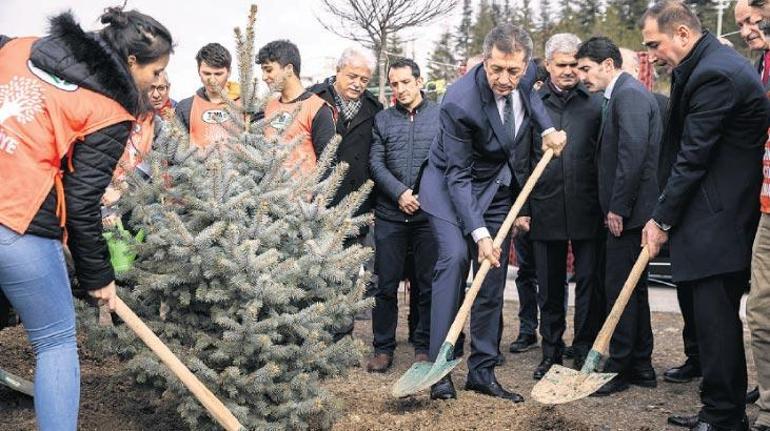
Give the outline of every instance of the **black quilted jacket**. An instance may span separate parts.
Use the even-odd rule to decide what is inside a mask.
[[[376,185],[376,194],[375,215],[380,218],[393,221],[409,222],[425,220],[425,215],[420,211],[411,216],[401,211],[398,206],[398,197],[408,189],[414,189],[421,166],[427,158],[431,144],[439,129],[439,106],[435,103],[425,99],[411,114],[399,104],[376,114],[370,158],[371,173]]]

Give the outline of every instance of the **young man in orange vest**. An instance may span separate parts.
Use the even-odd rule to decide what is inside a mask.
[[[196,56],[198,71],[203,86],[193,96],[179,102],[176,110],[177,116],[190,133],[191,144],[203,149],[212,143],[225,139],[229,136],[228,127],[234,126],[227,108],[227,103],[221,94],[222,90],[231,101],[237,102],[240,97],[240,89],[238,84],[228,81],[231,70],[232,57],[229,51],[223,46],[217,43],[210,43],[201,48]]]
[[[286,163],[287,167],[292,169],[298,165],[300,172],[306,173],[312,170],[325,147],[335,134],[334,114],[331,107],[320,97],[308,91],[303,87],[299,77],[300,73],[301,60],[298,48],[288,40],[277,40],[267,44],[258,51],[256,62],[260,65],[263,74],[262,78],[272,92],[279,93],[278,97],[270,98],[265,107],[265,117],[267,121],[265,128],[266,137],[271,138],[277,135],[286,142],[292,142],[295,137],[302,136],[302,141],[293,151]]]

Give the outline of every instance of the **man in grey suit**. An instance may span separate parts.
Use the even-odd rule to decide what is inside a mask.
[[[598,173],[599,203],[609,231],[606,242],[605,291],[608,311],[614,304],[633,265],[640,253],[641,231],[651,214],[658,197],[657,173],[656,169],[662,135],[662,122],[657,102],[647,89],[631,75],[622,71],[622,56],[617,46],[606,37],[594,37],[582,44],[577,53],[579,74],[586,87],[593,92],[603,91],[602,124],[598,144]],[[604,371],[618,373],[617,377],[603,386],[595,395],[602,396],[625,390],[632,384],[648,387],[656,387],[656,376],[651,364],[653,342],[645,271],[621,317],[610,344],[610,356]]]

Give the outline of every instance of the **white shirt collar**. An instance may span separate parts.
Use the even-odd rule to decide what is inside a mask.
[[[622,73],[617,74],[610,82],[606,89],[604,91],[604,98],[609,99],[611,98],[611,95],[615,85],[618,79],[622,74],[624,72],[620,72]]]

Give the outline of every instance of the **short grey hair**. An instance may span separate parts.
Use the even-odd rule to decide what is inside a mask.
[[[166,70],[164,69],[159,73],[158,77],[164,79],[168,86],[169,85],[170,87],[171,83]]]
[[[555,53],[570,54],[576,53],[581,42],[580,38],[571,33],[558,33],[549,38],[545,45],[545,59],[548,61],[552,60]]]
[[[376,66],[376,59],[370,51],[356,47],[347,47],[342,53],[337,63],[337,69],[338,71],[351,64],[356,60],[363,61],[370,71],[374,73]]]
[[[507,54],[520,51],[525,53],[525,62],[529,61],[531,57],[533,49],[533,43],[528,33],[521,28],[512,24],[507,23],[498,25],[491,30],[485,37],[483,45],[483,51],[484,59],[490,58],[493,47]]]

